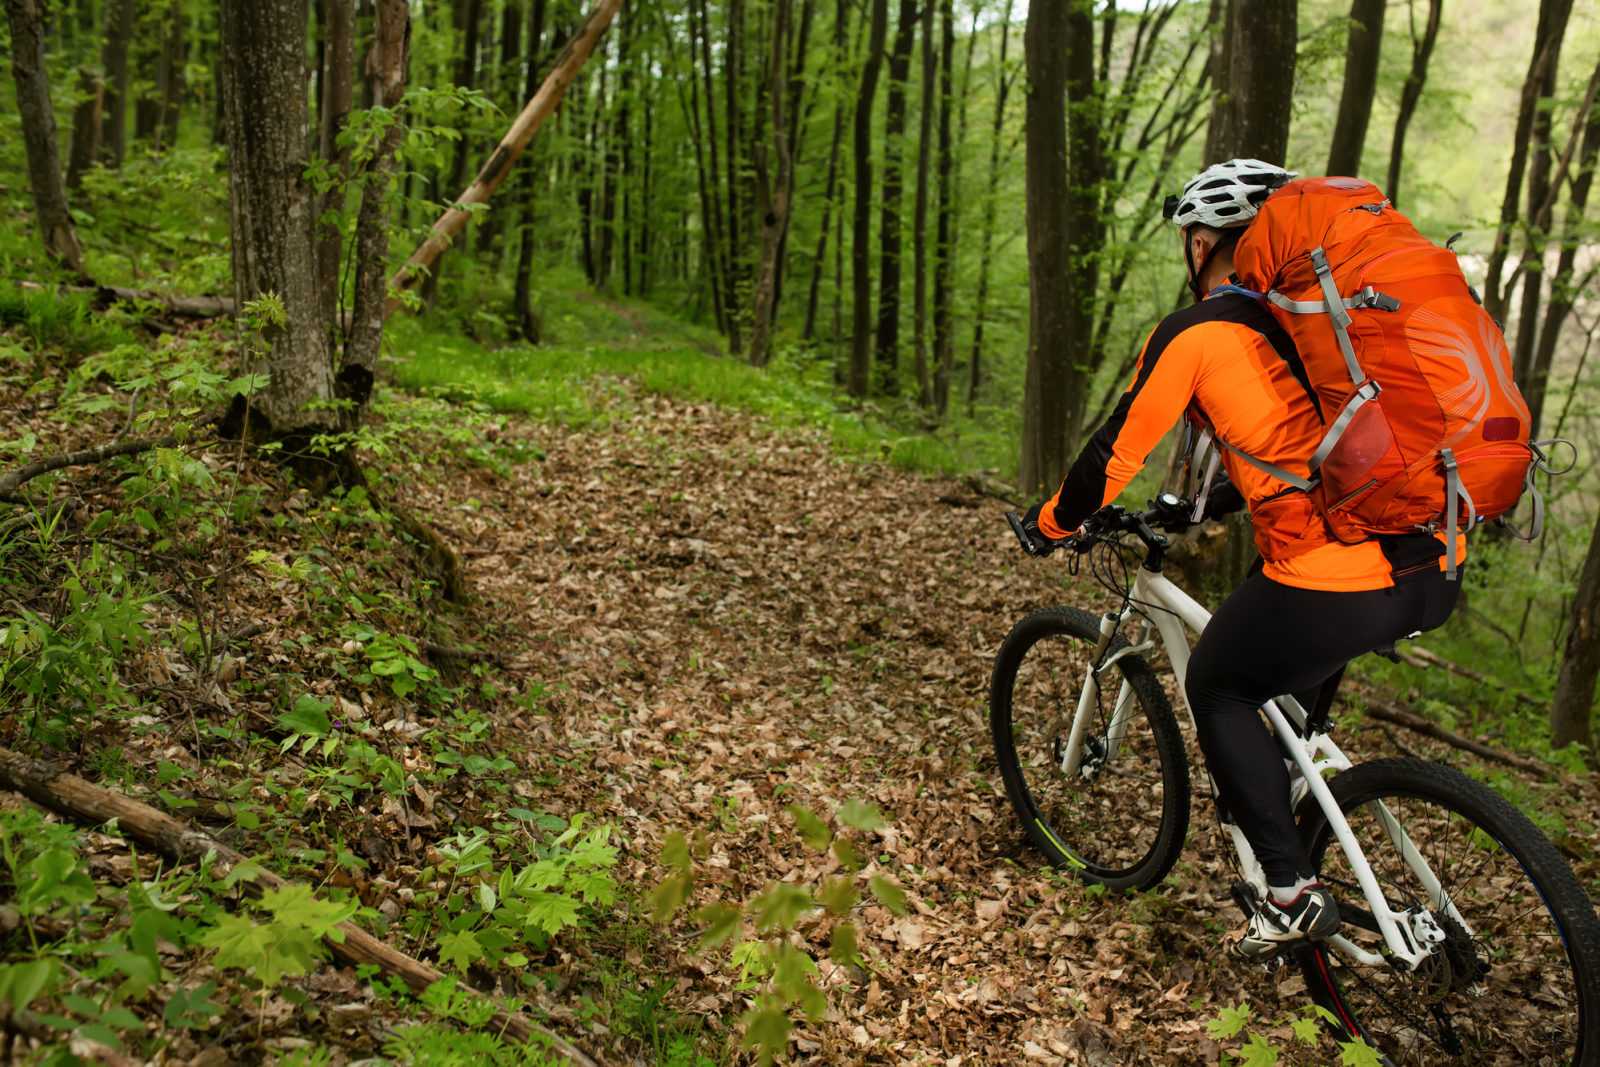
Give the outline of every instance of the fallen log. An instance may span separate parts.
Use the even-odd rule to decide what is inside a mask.
[[[202,319],[233,315],[236,302],[230,297],[204,295],[192,296],[163,293],[155,291],[104,285],[66,286],[57,291],[90,295],[97,309],[104,309],[118,302],[144,302],[156,304],[167,314],[175,317]],[[21,288],[36,291],[44,291],[49,287],[33,282],[22,282]]]
[[[153,848],[175,862],[198,862],[210,853],[216,858],[212,869],[219,874],[245,861],[246,857],[202,831],[123,794],[104,789],[48,763],[0,747],[0,787],[20,793],[41,806],[90,826],[98,826],[114,820],[120,831],[146,847]],[[428,964],[407,955],[366,932],[353,922],[344,922],[337,928],[344,940],[325,942],[332,955],[348,965],[373,965],[400,978],[417,993],[447,976]],[[498,1010],[492,1021],[495,1029],[520,1041],[540,1040],[577,1067],[595,1067],[594,1061],[570,1042],[520,1014]],[[259,868],[254,881],[258,888],[277,889],[290,884],[276,875]]]
[[[159,448],[171,448],[179,443],[173,435],[161,437],[122,441],[47,457],[28,463],[0,477],[0,500],[14,500],[16,490],[26,482],[47,473],[68,467],[95,464],[115,457],[133,455]]]
[[[1372,718],[1397,725],[1487,759],[1546,777],[1560,776],[1560,769],[1535,758],[1507,752],[1453,732],[1415,713],[1391,704],[1372,702],[1367,704],[1365,714]]]
[[[1543,702],[1528,694],[1514,689],[1503,682],[1470,668],[1447,659],[1421,646],[1397,647],[1397,652],[1401,659],[1410,665],[1422,668],[1437,668],[1486,686],[1506,692],[1520,703],[1535,707],[1543,707]]]

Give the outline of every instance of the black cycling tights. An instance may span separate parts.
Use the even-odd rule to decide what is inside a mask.
[[[1186,690],[1197,724],[1199,742],[1224,804],[1251,844],[1271,885],[1291,885],[1300,877],[1315,875],[1301,848],[1289,804],[1289,778],[1282,751],[1257,712],[1264,701],[1285,693],[1316,695],[1321,688],[1336,686],[1346,662],[1412,633],[1436,628],[1449,617],[1459,593],[1459,582],[1446,581],[1442,573],[1431,570],[1385,590],[1335,592],[1295,588],[1272,581],[1257,570],[1221,606],[1195,646],[1188,670]]]

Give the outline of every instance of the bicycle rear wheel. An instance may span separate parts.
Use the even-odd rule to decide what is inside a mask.
[[[1134,655],[1123,656],[1107,671],[1082,744],[1082,766],[1071,778],[1062,770],[1071,723],[1099,635],[1099,619],[1085,611],[1065,608],[1037,612],[1018,622],[1000,649],[992,675],[990,700],[992,740],[1007,792],[1031,839],[1054,864],[1075,867],[1085,879],[1115,888],[1146,888],[1160,882],[1181,851],[1189,817],[1189,777],[1181,736],[1164,692],[1149,665]],[[1125,712],[1113,730],[1119,700]],[[1119,636],[1111,651],[1127,645]]]
[[[1397,1067],[1430,1063],[1600,1067],[1600,925],[1591,902],[1559,853],[1529,820],[1493,791],[1444,765],[1411,759],[1386,759],[1357,766],[1329,783],[1392,909],[1424,912],[1444,935],[1443,942],[1415,972],[1358,962],[1329,944],[1298,954],[1312,998],[1337,1017],[1347,1034],[1363,1036]],[[1382,939],[1342,849],[1338,848],[1321,809],[1309,801],[1302,809],[1302,832],[1308,855],[1338,896],[1345,938],[1367,951],[1382,951]],[[1410,840],[1438,881],[1437,889],[1427,888],[1396,842]]]

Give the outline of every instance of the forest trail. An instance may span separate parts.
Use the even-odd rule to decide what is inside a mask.
[[[832,1003],[827,1021],[797,1028],[798,1049],[828,1063],[1215,1063],[1220,1051],[1205,1026],[1223,1008],[1248,1000],[1257,1030],[1288,1046],[1287,1018],[1305,1007],[1302,979],[1246,967],[1225,957],[1221,939],[1239,924],[1211,811],[1197,784],[1189,847],[1167,886],[1138,898],[1097,894],[1049,869],[1026,844],[1000,786],[988,740],[985,701],[991,658],[1013,621],[1037,606],[1102,599],[1088,583],[1064,590],[1061,561],[1026,560],[1001,520],[1001,506],[935,481],[834,458],[823,439],[714,407],[642,395],[627,387],[610,425],[579,430],[514,423],[546,452],[542,462],[441,487],[454,499],[427,502],[455,543],[465,546],[470,580],[515,672],[547,685],[547,712],[504,725],[524,750],[511,756],[551,783],[546,800],[617,822],[626,847],[618,873],[642,895],[664,876],[657,853],[667,832],[706,830],[712,847],[694,899],[743,900],[775,880],[817,885],[835,861],[802,845],[785,808],[797,802],[825,815],[850,798],[877,804],[891,824],[875,835],[877,857],[908,891],[914,907],[903,919],[872,905],[858,918],[870,971],[849,974],[827,962],[825,938],[812,944]],[[630,963],[675,982],[666,1004],[720,1029],[749,1006],[724,949],[696,956],[693,924],[681,918]],[[1372,729],[1340,735],[1355,755],[1394,750]]]

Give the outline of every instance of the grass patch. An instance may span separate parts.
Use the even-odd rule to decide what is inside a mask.
[[[519,413],[572,426],[602,424],[625,402],[606,383],[625,378],[643,392],[755,414],[780,427],[805,427],[824,432],[836,452],[855,459],[882,461],[900,469],[923,474],[954,475],[982,468],[1010,472],[1014,464],[1014,429],[1000,418],[990,427],[962,420],[933,434],[906,423],[913,413],[885,407],[846,408],[831,384],[830,366],[788,351],[763,371],[731,358],[708,354],[703,344],[688,342],[699,331],[666,318],[665,329],[643,320],[620,337],[613,329],[619,312],[605,309],[613,325],[594,324],[595,343],[490,348],[456,334],[437,332],[429,323],[403,319],[390,325],[390,338],[396,358],[392,379],[404,389],[481,403],[494,410]],[[649,320],[664,320],[662,312],[654,311]]]

